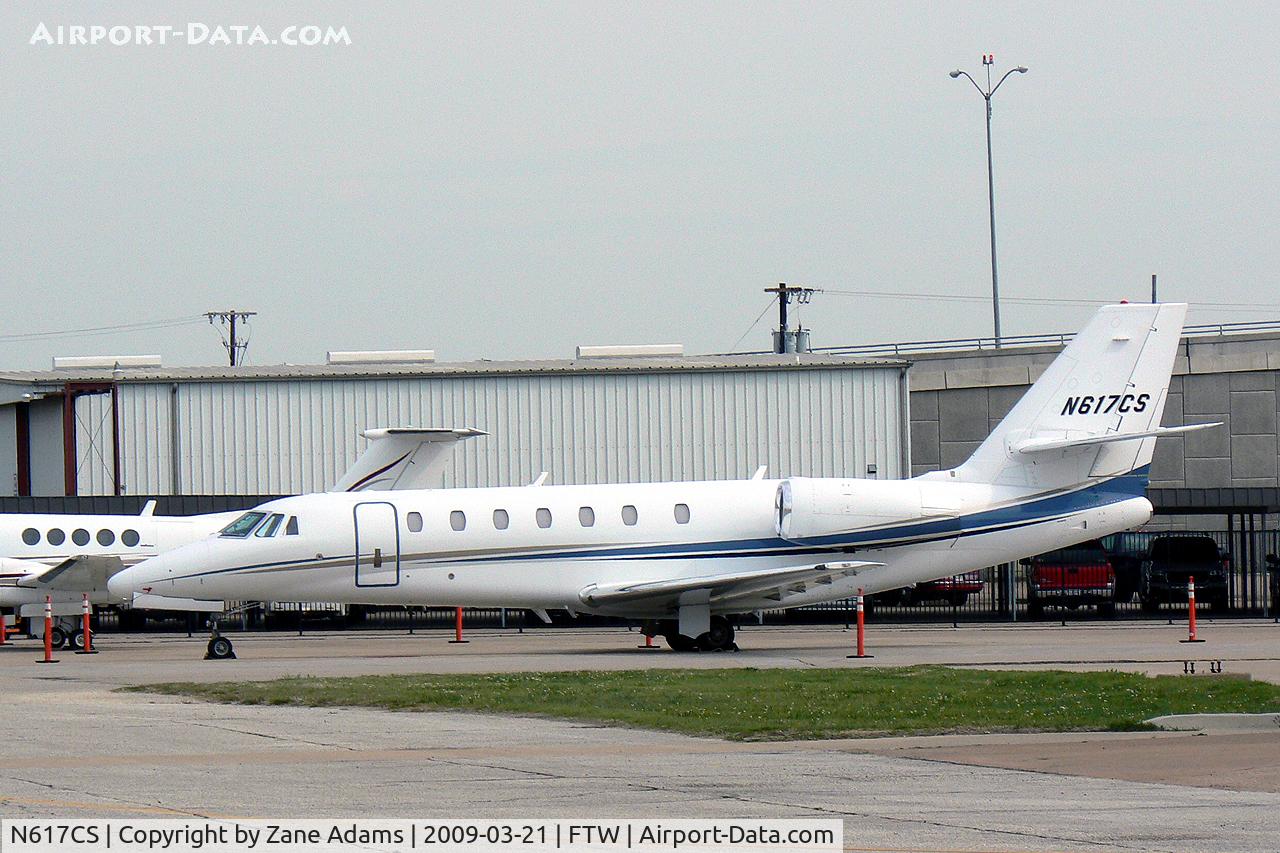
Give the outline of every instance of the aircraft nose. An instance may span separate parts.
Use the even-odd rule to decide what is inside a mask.
[[[130,598],[136,593],[146,593],[165,594],[172,585],[172,580],[175,574],[175,568],[183,562],[183,552],[189,550],[190,546],[186,546],[167,553],[148,558],[133,566],[117,573],[108,580],[107,586],[111,595],[126,599]]]
[[[108,591],[114,597],[126,600],[132,598],[133,594],[139,592],[144,592],[144,588],[153,582],[153,563],[160,558],[156,557],[145,561],[137,565],[123,570],[110,577],[107,582]]]

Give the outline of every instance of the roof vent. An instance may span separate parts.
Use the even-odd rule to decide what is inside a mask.
[[[635,357],[679,357],[684,355],[684,349],[682,344],[646,344],[642,345],[621,345],[577,346],[576,351],[577,359]]]
[[[160,355],[107,355],[101,356],[53,357],[53,369],[104,369],[127,368],[153,368],[162,366],[162,360]]]
[[[414,364],[433,363],[435,359],[435,350],[384,350],[382,351],[328,351],[327,356],[327,363],[331,365],[362,364]]]

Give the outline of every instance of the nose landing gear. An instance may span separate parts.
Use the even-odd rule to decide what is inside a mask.
[[[209,625],[211,634],[204,660],[215,660],[236,659],[232,642],[227,638],[221,635],[218,629],[216,620],[210,620]]]

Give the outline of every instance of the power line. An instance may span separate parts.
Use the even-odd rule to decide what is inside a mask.
[[[777,300],[776,295],[765,307],[753,322],[735,342],[729,349],[729,353],[735,351],[740,343],[750,334]]]
[[[89,327],[77,329],[0,335],[0,342],[14,342],[38,340],[52,340],[64,338],[81,337],[163,329],[189,325],[200,322],[205,318],[201,315],[95,327]]]
[[[988,302],[988,297],[938,293],[915,293],[818,288],[817,291],[826,294],[845,295],[869,298],[885,298],[899,300],[919,300],[953,302]],[[1031,305],[1060,306],[1074,306],[1091,307],[1112,304],[1117,300],[1056,298],[1042,297],[1017,297],[1001,296],[1002,301]],[[1188,302],[1189,306],[1195,308],[1210,308],[1222,310],[1280,310],[1280,303]]]

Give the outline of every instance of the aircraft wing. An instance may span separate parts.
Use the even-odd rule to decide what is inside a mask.
[[[15,580],[15,585],[22,588],[80,592],[106,588],[107,579],[125,567],[119,556],[96,556],[74,556],[52,566],[43,566]]]
[[[580,601],[590,606],[607,606],[642,602],[651,605],[667,602],[674,606],[681,595],[693,592],[706,592],[712,605],[749,597],[767,597],[780,602],[791,595],[805,591],[816,585],[828,585],[839,579],[856,575],[860,570],[884,564],[864,561],[842,561],[794,567],[787,567],[723,574],[588,586],[579,593]]]
[[[441,484],[444,467],[451,453],[460,441],[488,433],[472,428],[432,428],[398,427],[366,430],[360,434],[371,443],[328,492],[349,492],[375,490],[402,490],[438,488]]]

